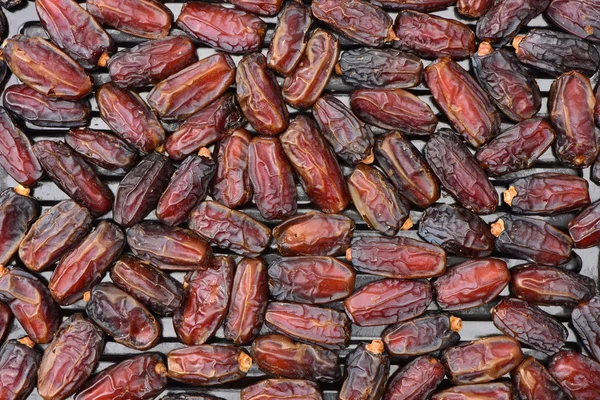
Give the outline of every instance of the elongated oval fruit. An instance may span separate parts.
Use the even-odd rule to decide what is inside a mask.
[[[483,16],[478,20],[476,30],[477,37],[482,40],[497,44],[502,44],[514,37],[522,27],[527,25],[531,20],[543,12],[551,1],[549,0],[508,0],[500,2],[495,2]]]
[[[384,0],[380,2],[384,8],[389,9],[395,9],[402,10],[406,9],[422,11],[424,12],[440,10],[450,6],[457,2],[455,0]]]
[[[457,11],[464,16],[474,18],[478,18],[485,14],[494,3],[494,0],[457,0]]]
[[[323,396],[319,387],[316,383],[305,380],[295,379],[266,379],[246,387],[241,391],[240,396],[241,400],[255,400],[270,399],[291,398],[296,397],[307,400],[323,400]]]
[[[545,14],[560,28],[588,41],[596,43],[600,42],[600,26],[596,18],[600,12],[600,8],[597,2],[590,0],[575,1],[573,0],[553,0],[546,10]]]
[[[569,234],[573,241],[575,247],[582,248],[588,248],[600,244],[600,202],[596,201],[587,207],[573,219],[570,221],[568,226]]]
[[[528,400],[542,399],[555,400],[569,400],[570,398],[563,390],[550,374],[548,370],[538,361],[531,357],[526,357],[524,361],[511,372],[511,376],[514,384],[515,391],[519,394],[520,398]]]
[[[0,195],[0,266],[7,265],[20,246],[28,231],[30,226],[34,223],[38,216],[38,210],[39,206],[36,200],[28,195],[23,195],[17,192],[20,188],[15,190],[10,188],[3,191]]]
[[[74,150],[86,159],[88,162],[109,170],[120,170],[127,171],[133,167],[137,158],[137,152],[124,141],[114,135],[101,131],[97,131],[86,128],[72,129],[65,135],[65,142]]]
[[[584,399],[594,399],[600,396],[600,388],[596,385],[600,378],[600,364],[592,359],[574,351],[561,351],[552,358],[548,366],[548,369],[553,378],[558,382],[563,389],[571,398]]]
[[[446,373],[443,365],[438,359],[431,356],[420,356],[397,371],[391,378],[389,382],[383,399],[388,400],[398,399],[415,400],[428,398],[435,390],[444,378]]]
[[[510,382],[494,382],[489,383],[455,386],[438,392],[431,397],[431,400],[460,400],[483,399],[506,400],[515,400],[515,395],[514,390]]]
[[[572,310],[571,319],[576,332],[583,342],[586,348],[593,356],[597,361],[600,357],[600,330],[599,326],[600,318],[600,298],[596,297],[581,303]]]
[[[380,399],[384,392],[388,377],[390,366],[390,361],[382,342],[379,340],[375,340],[370,343],[360,343],[348,356],[346,360],[346,378],[343,384],[338,397],[339,400],[367,399]]]
[[[11,379],[4,379],[0,380],[0,393],[10,400],[22,400],[27,399],[35,387],[37,371],[42,356],[40,351],[35,348],[35,344],[29,337],[24,337],[18,340],[10,340],[4,343],[0,349],[0,374]]]
[[[233,4],[238,8],[258,15],[265,16],[274,16],[278,14],[284,0],[229,0],[229,3]]]
[[[13,320],[13,315],[8,305],[4,303],[0,303],[0,342],[4,342],[6,336],[10,330],[12,326]]]

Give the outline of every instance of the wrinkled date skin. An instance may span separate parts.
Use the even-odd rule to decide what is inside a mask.
[[[246,121],[236,102],[235,95],[231,93],[225,93],[201,110],[197,112],[184,121],[175,132],[169,136],[165,142],[165,148],[171,158],[175,160],[181,160],[190,155],[198,151],[201,147],[210,145],[221,139],[226,140],[226,135],[230,134],[233,130],[246,124]]]
[[[599,326],[600,320],[600,298],[595,297],[590,300],[580,304],[571,312],[572,323],[579,337],[580,337],[588,351],[598,360],[600,357],[600,330]]]
[[[33,152],[31,142],[25,134],[15,123],[8,112],[3,108],[0,107],[0,165],[8,175],[24,186],[33,186],[41,177],[43,173],[41,166]]]
[[[283,256],[311,255],[332,256],[343,255],[350,246],[355,225],[353,220],[348,217],[341,215],[312,212],[290,218],[273,228],[273,234],[279,253]]]
[[[112,83],[106,83],[96,90],[96,99],[100,112],[102,118],[115,134],[143,153],[148,153],[152,151],[163,143],[165,139],[165,133],[164,129],[156,117],[143,101],[136,93],[120,88]]]
[[[124,178],[120,183],[115,198],[113,213],[113,217],[116,222],[125,227],[130,227],[144,219],[157,205],[162,193],[168,186],[169,181],[174,171],[174,167],[167,157],[157,153],[151,153],[143,158]]]
[[[594,202],[569,222],[568,228],[570,236],[577,248],[588,248],[600,244],[600,202]]]
[[[316,0],[311,3],[311,7],[314,17],[327,25],[333,30],[341,33],[356,42],[362,45],[372,47],[382,47],[387,44],[396,39],[392,26],[393,20],[384,10],[377,6],[362,0],[349,0],[344,2],[340,2],[333,0]]]
[[[419,400],[429,398],[444,378],[446,373],[443,364],[437,359],[431,356],[421,356],[412,361],[396,372],[389,382],[383,400],[403,399],[410,400]]]
[[[11,327],[13,322],[13,315],[8,305],[4,303],[0,303],[0,342],[3,342]]]
[[[255,384],[248,386],[242,390],[240,396],[241,400],[257,400],[280,399],[293,399],[316,400],[323,400],[323,396],[319,387],[316,383],[305,380],[293,379],[266,379]]]
[[[516,35],[522,27],[527,25],[531,20],[543,12],[552,0],[507,0],[500,2],[495,2],[485,14],[477,21],[476,34],[479,39],[483,41],[487,41],[496,44],[504,44]]]
[[[455,386],[437,393],[432,396],[430,400],[484,400],[488,399],[501,400],[514,400],[515,396],[512,385],[508,382],[495,382],[491,383]]]
[[[40,37],[28,37],[21,35],[16,35],[6,40],[3,50],[2,57],[12,72],[24,83],[39,93],[52,97],[56,97],[68,100],[78,100],[88,95],[92,89],[92,82],[90,77],[80,65],[56,47]]]
[[[457,0],[457,11],[461,14],[467,17],[474,18],[478,18],[485,14],[494,3],[494,0]]]
[[[498,136],[494,138],[487,144],[479,149],[476,154],[476,158],[489,176],[502,176],[509,173],[514,172],[531,167],[538,158],[548,149],[555,139],[555,134],[553,128],[547,120],[537,117],[521,122],[508,129]]]
[[[267,219],[281,219],[294,215],[297,210],[297,192],[292,168],[283,150],[280,140],[275,137],[263,137],[257,136],[252,139],[249,146],[248,171],[254,194],[254,202],[262,216]]]
[[[362,326],[390,325],[416,317],[424,313],[432,300],[432,292],[431,285],[426,281],[391,279],[383,279],[366,285],[356,291],[344,301],[345,310],[354,324]]]
[[[136,350],[146,350],[154,346],[161,337],[161,329],[159,321],[153,316],[143,304],[111,283],[100,283],[93,288],[89,300],[86,304],[86,312],[90,319],[118,343]]]
[[[315,29],[306,46],[306,48],[298,64],[293,73],[286,78],[283,84],[282,91],[283,98],[285,102],[294,107],[302,109],[311,107],[317,100],[325,88],[330,77],[333,72],[339,56],[339,42],[333,35],[322,29]]]
[[[190,213],[189,227],[207,241],[220,247],[248,257],[255,257],[259,255],[264,251],[271,241],[271,231],[268,227],[252,218],[241,212],[230,209],[214,201],[204,201]]]
[[[238,263],[235,274],[231,291],[231,298],[228,311],[224,323],[224,337],[232,341],[237,345],[246,344],[258,335],[262,326],[269,296],[269,287],[267,273],[267,268],[265,262],[259,258],[244,258]]]
[[[287,130],[279,137],[284,151],[290,163],[295,170],[304,189],[313,204],[320,210],[327,213],[338,213],[347,207],[350,199],[343,173],[334,153],[318,130],[316,123],[309,116],[300,115],[291,121]]]
[[[194,44],[191,39],[184,36],[174,36],[142,43],[132,48],[122,50],[112,56],[107,66],[112,82],[118,86],[127,88],[140,87],[157,83],[198,61]]]
[[[462,143],[458,135],[448,129],[442,129],[432,136],[425,146],[425,157],[435,174],[447,190],[469,211],[479,214],[485,214],[494,212],[498,204],[498,195],[494,187],[477,161],[464,143]]]
[[[342,102],[332,95],[324,95],[317,100],[313,107],[313,115],[323,135],[330,144],[337,155],[348,164],[355,165],[360,162],[371,163],[373,159],[373,134],[368,126],[367,126],[355,116],[349,108],[345,106]]]
[[[61,320],[59,307],[52,297],[46,285],[30,273],[15,267],[9,269],[0,267],[0,301],[8,304],[13,315],[33,341],[40,344],[49,343],[60,326]]]
[[[356,275],[351,267],[333,257],[325,257],[314,256],[310,257],[292,257],[279,259],[270,264],[268,269],[270,294],[274,299],[282,301],[291,301],[301,303],[318,304],[327,303],[344,299],[354,291]]]
[[[282,6],[283,0],[229,0],[229,3],[233,4],[238,8],[258,15],[265,16],[274,16],[278,14]]]
[[[282,75],[287,76],[291,74],[299,63],[305,48],[308,31],[312,22],[312,15],[310,9],[299,2],[288,2],[278,18],[278,23],[273,36],[267,55],[267,66],[271,69]],[[240,2],[240,0],[234,0],[234,2]]]
[[[496,106],[513,121],[521,121],[533,117],[541,108],[541,94],[536,81],[513,53],[505,49],[493,50],[489,44],[482,42],[477,53],[472,58],[474,72],[479,83],[488,94]]]
[[[448,7],[456,3],[456,0],[383,0],[378,2],[386,9],[393,9],[402,10],[406,9],[422,11],[434,11],[443,9]]]
[[[178,338],[183,343],[190,346],[203,344],[213,336],[225,318],[229,306],[235,267],[235,262],[233,258],[225,256],[217,256],[210,261],[209,268],[188,273],[184,279],[185,295],[182,305],[175,313],[173,317],[173,325]]]
[[[564,346],[567,339],[568,333],[566,329],[559,321],[536,306],[519,299],[505,298],[498,303],[491,311],[492,318],[495,326],[504,333],[535,349],[547,354],[551,355],[559,351]]]
[[[450,378],[454,384],[485,383],[497,379],[510,371],[518,365],[524,358],[520,345],[515,339],[505,336],[490,336],[450,348],[443,351],[442,356],[442,361],[446,367]]]
[[[104,343],[104,333],[91,322],[84,318],[82,314],[78,313],[67,319],[50,344],[45,350],[38,371],[38,392],[43,399],[61,400],[66,398],[75,392],[87,381],[98,364]]]
[[[368,400],[380,399],[385,389],[390,367],[390,362],[389,357],[385,352],[383,344],[380,340],[375,340],[370,343],[360,343],[355,350],[350,353],[346,360],[346,378],[343,384],[338,397],[339,400],[353,400],[357,399]]]
[[[145,353],[131,358],[102,371],[91,380],[82,391],[75,396],[75,400],[109,400],[122,398],[126,398],[130,400],[142,400],[155,398],[167,387],[167,371],[161,355],[156,353]]]
[[[469,144],[475,148],[479,148],[497,134],[500,128],[500,114],[490,100],[488,96],[471,75],[458,64],[446,56],[437,60],[425,68],[425,80],[436,102],[449,119],[452,125]]]
[[[171,379],[196,386],[206,386],[217,385],[238,380],[245,377],[252,364],[252,360],[243,349],[229,345],[201,345],[174,350],[168,353],[167,357],[168,367],[168,375]]]
[[[73,199],[88,208],[94,216],[99,216],[108,212],[112,207],[113,195],[109,188],[102,182],[91,167],[79,156],[64,143],[47,140],[43,140],[36,143],[33,147],[33,152],[46,172],[57,186]]]
[[[89,234],[70,252],[61,260],[53,273],[48,286],[53,297],[60,305],[70,305],[83,297],[84,292],[89,290],[100,281],[111,265],[119,256],[125,245],[125,236],[122,231],[117,225],[107,221],[102,221],[93,232]]]
[[[352,92],[350,98],[350,105],[352,110],[359,118],[365,122],[387,130],[399,130],[409,135],[429,135],[434,132],[438,122],[437,118],[429,106],[416,96],[402,89],[391,89],[387,90],[377,89],[360,89]]]
[[[559,384],[554,380],[546,368],[539,362],[532,357],[527,357],[524,361],[511,372],[511,376],[514,384],[514,388],[522,399],[526,399],[569,400],[570,398],[561,388]]]
[[[406,237],[395,237],[385,238],[379,237],[361,237],[353,242],[347,257],[357,271],[392,278],[416,279],[423,278],[429,278],[442,275],[446,269],[446,252],[440,247]]]
[[[109,170],[121,170],[126,171],[132,168],[137,158],[137,152],[121,139],[111,134],[101,131],[92,130],[87,128],[82,128],[78,129],[71,129],[65,136],[65,142],[76,152],[85,158],[88,162]]]
[[[447,310],[462,310],[482,305],[496,298],[508,284],[510,280],[510,275],[506,263],[500,259],[488,258],[464,262],[448,270],[446,274],[436,280],[433,284],[436,301],[440,308]]]
[[[208,105],[222,95],[235,80],[235,65],[230,56],[224,53],[217,53],[195,63],[157,84],[148,95],[147,100],[152,109],[164,120],[185,120]]]
[[[32,197],[22,195],[11,189],[6,189],[0,196],[0,266],[8,264],[13,256],[17,251],[22,241],[25,237],[30,226],[34,223],[38,216],[38,210],[39,206],[36,200]]]
[[[563,389],[572,398],[590,400],[600,397],[600,364],[592,359],[574,351],[562,351],[554,356],[550,362],[548,369],[550,373]]]
[[[598,3],[592,0],[582,0],[578,1],[568,0],[553,0],[548,7],[545,14],[560,28],[588,41],[596,43],[600,43],[600,26],[598,22],[600,17],[600,7]]]
[[[173,175],[169,184],[159,200],[156,210],[157,218],[162,222],[171,226],[179,225],[186,220],[188,215],[195,206],[205,199],[208,193],[208,187],[215,173],[217,168],[216,164],[213,160],[209,150],[204,148],[198,156],[192,155],[185,159],[180,165]]]
[[[98,22],[112,27],[130,35],[148,39],[159,39],[167,36],[171,28],[173,17],[172,13],[166,6],[159,2],[154,0],[86,0],[87,11],[94,16]]]
[[[491,232],[496,236],[496,248],[498,251],[510,254],[515,257],[522,258],[537,263],[550,266],[556,266],[566,262],[571,258],[571,253],[573,242],[569,236],[546,222],[538,219],[505,215],[495,223],[492,226]]]
[[[338,362],[338,356],[336,352],[314,345],[298,343],[287,337],[279,334],[268,334],[256,338],[252,344],[251,353],[253,360],[262,371],[273,376],[296,379],[306,379],[323,382],[333,382],[341,379],[341,371]]]
[[[110,278],[114,284],[134,297],[145,305],[152,311],[158,314],[168,316],[173,315],[183,302],[184,292],[183,286],[174,278],[149,264],[139,259],[128,255],[124,255],[114,264],[110,272]]]
[[[529,265],[521,266],[511,269],[511,278],[510,289],[512,294],[517,297],[530,303],[541,305],[560,305],[568,307],[574,307],[579,303],[591,299],[596,293],[596,284],[593,279],[587,276],[562,269],[563,268],[545,267],[531,264]]]
[[[242,127],[234,131],[215,146],[215,152],[214,157],[216,161],[217,167],[214,177],[210,185],[211,196],[220,203],[230,208],[237,208],[247,203],[252,198],[253,190],[249,173],[249,150],[252,137],[248,131]]]
[[[0,397],[3,400],[26,400],[35,387],[37,371],[42,355],[38,350],[34,348],[34,344],[28,337],[18,340],[8,340],[0,349],[0,389]]]
[[[478,216],[463,208],[455,205],[440,204],[428,208],[424,213],[419,225],[418,232],[421,237],[428,242],[441,247],[450,253],[465,257],[484,257],[489,256],[494,249],[494,238],[490,231],[490,226]]]
[[[457,344],[460,340],[460,336],[458,332],[462,329],[462,321],[458,318],[443,312],[429,312],[419,317],[388,327],[382,334],[382,339],[389,354],[394,357],[406,357],[419,356],[448,348]]]
[[[380,171],[373,167],[363,164],[358,164],[351,176],[347,180],[349,190],[353,203],[360,214],[371,229],[380,231],[385,235],[394,236],[408,219],[410,210],[408,204],[404,199],[400,197],[396,190]]]
[[[81,101],[75,102],[47,96],[36,91],[23,84],[9,86],[4,92],[3,104],[6,109],[19,118],[38,126],[49,127],[74,127],[87,125],[90,118],[90,106],[88,101]]]
[[[295,340],[306,343],[319,345],[327,349],[336,350],[343,349],[349,345],[351,331],[350,322],[343,312],[311,305],[279,302],[270,302],[265,315],[265,324],[272,330],[286,335]]]
[[[454,59],[463,59],[471,56],[475,51],[475,35],[468,26],[460,22],[411,10],[406,10],[397,15],[393,30],[399,39],[393,43],[394,46],[414,53],[424,58],[433,59],[444,56],[450,57]]]
[[[258,17],[251,13],[233,8],[226,8],[220,5],[195,2],[185,3],[177,21],[177,25],[195,39],[216,49],[232,53],[246,53],[254,51],[262,45],[266,31],[266,24]]]
[[[343,52],[336,67],[336,72],[340,74],[344,82],[357,87],[394,89],[394,88],[409,88],[418,85],[421,81],[423,66],[419,58],[409,53],[389,48],[384,49],[359,48],[348,50]]]

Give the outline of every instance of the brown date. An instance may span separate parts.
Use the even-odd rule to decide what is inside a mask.
[[[510,274],[506,263],[500,259],[489,258],[469,261],[464,262],[448,270],[446,274],[436,280],[433,285],[436,301],[440,308],[447,310],[461,310],[482,305],[492,300],[498,296],[508,284],[510,280]]]
[[[283,0],[229,0],[229,4],[230,3],[234,5],[238,8],[258,15],[265,16],[274,16],[278,14],[282,6]]]
[[[254,257],[259,255],[264,251],[271,241],[271,230],[266,226],[245,214],[239,211],[233,210],[213,201],[204,201],[195,208],[190,215],[189,222],[189,227],[207,241],[220,247],[248,257]]]
[[[17,251],[21,243],[25,237],[30,227],[38,217],[38,210],[39,206],[36,200],[28,195],[23,195],[19,193],[20,187],[15,190],[9,188],[3,191],[0,195],[0,266],[8,264],[13,256]]]
[[[77,129],[71,129],[65,136],[65,142],[76,152],[85,158],[88,162],[109,170],[121,170],[126,171],[132,168],[137,158],[137,152],[121,139],[111,134],[86,128],[81,128]]]
[[[217,385],[238,380],[244,378],[252,365],[252,359],[243,349],[229,345],[199,345],[170,351],[167,356],[168,370],[168,377],[176,381],[196,386],[206,386]]]
[[[211,259],[208,269],[188,272],[184,280],[185,295],[180,308],[176,310],[173,319],[173,325],[178,339],[183,343],[190,346],[203,344],[214,335],[226,316],[230,300],[235,268],[235,262],[232,257],[224,256],[218,256]]]
[[[39,93],[52,97],[62,98],[68,100],[78,100],[88,95],[92,89],[92,82],[90,76],[71,58],[59,49],[40,37],[28,37],[21,35],[16,35],[6,40],[2,50],[2,57],[12,72],[24,83]]]
[[[424,313],[432,300],[432,292],[431,285],[426,281],[395,279],[383,279],[366,285],[356,291],[344,301],[345,310],[354,324],[362,326],[390,325],[416,317]]]
[[[319,131],[316,124],[310,117],[303,115],[298,115],[290,124],[287,130],[279,136],[284,151],[290,163],[295,170],[304,189],[311,201],[319,210],[329,213],[337,213],[345,209],[350,200],[345,180],[340,166],[334,153]]]
[[[382,339],[389,354],[394,357],[410,357],[423,355],[448,348],[457,344],[460,340],[460,336],[458,332],[462,329],[462,323],[461,319],[444,312],[428,312],[419,317],[388,327],[382,334]]]
[[[185,120],[211,103],[221,96],[234,81],[235,77],[235,65],[230,56],[224,53],[217,53],[203,59],[158,83],[149,94],[147,98],[148,103],[157,114],[164,120]],[[202,3],[188,3],[188,5]]]
[[[332,257],[310,256],[312,257],[292,257],[279,259],[270,264],[268,270],[270,295],[277,300],[314,304],[327,303],[344,299],[354,291],[356,275],[353,269],[348,265]]]
[[[13,315],[34,343],[49,343],[61,324],[60,308],[54,300],[45,284],[36,277],[25,271],[16,267],[8,269],[0,265],[0,300],[9,306]]]
[[[383,400],[419,400],[429,398],[445,377],[445,371],[444,367],[440,361],[432,356],[425,355],[417,358],[398,370],[391,378],[389,382]]]
[[[402,278],[409,279],[428,278],[443,275],[446,269],[446,253],[442,248],[410,238],[397,236],[387,238],[376,236],[378,237],[361,237],[353,242],[351,247],[345,255],[357,271],[392,278]]]
[[[130,35],[148,39],[157,39],[165,37],[169,34],[173,20],[173,16],[170,10],[159,1],[151,0],[86,0],[87,11],[95,17],[97,21]]]
[[[335,214],[327,214],[314,212],[290,218],[273,228],[273,236],[279,252],[283,256],[312,255],[331,256],[343,255],[350,246],[355,225],[353,220],[346,216]]]
[[[538,219],[505,215],[496,222],[491,225],[491,232],[496,238],[496,248],[498,251],[510,254],[515,257],[522,258],[537,263],[550,266],[556,266],[566,262],[571,258],[571,253],[573,242],[569,236],[546,222]]]
[[[0,343],[2,343],[9,332],[12,326],[13,320],[13,315],[8,305],[4,303],[0,302]]]
[[[382,0],[377,2],[387,9],[392,9],[403,10],[405,9],[423,11],[434,11],[443,9],[456,3],[456,0]]]
[[[580,400],[590,400],[597,399],[600,395],[600,364],[592,359],[574,351],[561,351],[552,358],[548,367],[550,373],[568,395],[572,398]]]
[[[600,6],[595,0],[553,0],[545,11],[545,15],[551,19],[558,27],[588,41],[596,43],[600,42],[600,26],[598,22],[600,15]]]
[[[588,248],[600,244],[600,202],[596,201],[587,207],[573,219],[570,221],[568,226],[569,234],[576,248]]]
[[[178,394],[173,394],[162,397],[163,400],[224,400],[221,398],[219,398],[209,395],[189,393],[180,393]]]
[[[115,262],[110,272],[110,278],[114,284],[134,297],[149,308],[152,312],[162,315],[170,316],[180,307],[183,301],[184,293],[183,286],[175,279],[144,261],[128,255],[124,255]]]
[[[90,319],[118,343],[136,350],[146,350],[154,346],[161,337],[161,329],[159,321],[153,316],[143,304],[111,283],[101,283],[94,286],[92,290],[84,295],[85,306],[86,312]]]
[[[486,400],[490,399],[499,400],[516,400],[513,386],[508,382],[493,382],[491,383],[455,386],[436,393],[431,398],[431,400]]]
[[[294,107],[302,109],[311,107],[317,100],[325,88],[334,69],[339,55],[339,42],[332,34],[322,29],[317,28],[313,32],[306,45],[306,48],[297,66],[292,74],[286,77],[282,89],[282,93],[284,101]]]
[[[534,400],[538,399],[553,400],[570,400],[570,397],[562,390],[560,386],[552,377],[546,368],[539,362],[532,357],[526,357],[524,361],[511,372],[511,376],[513,381],[515,391],[519,394],[520,398],[526,400]]]
[[[23,400],[27,399],[35,387],[36,381],[37,371],[41,358],[41,353],[34,346],[36,345],[27,336],[18,340],[10,340],[3,344],[0,350],[0,374],[5,378],[0,380],[0,399],[5,400]]]
[[[457,60],[469,57],[475,52],[475,35],[468,26],[460,22],[416,11],[408,10],[399,13],[395,20],[394,31],[399,40],[393,42],[394,47],[413,52],[421,57],[434,59],[440,57],[447,56]]]
[[[306,46],[306,39],[312,20],[311,10],[300,2],[288,2],[279,16],[278,21],[267,55],[267,66],[281,75],[287,76],[291,74],[299,63]],[[245,0],[232,0],[238,2]]]
[[[268,400],[283,399],[323,400],[323,396],[319,387],[316,383],[305,380],[293,379],[266,379],[252,385],[248,386],[241,391],[240,396],[241,400]]]
[[[494,0],[457,0],[457,11],[461,14],[467,17],[474,18],[478,18],[485,14],[494,3]]]
[[[389,357],[385,352],[383,343],[379,340],[375,340],[370,343],[361,343],[347,356],[346,363],[346,378],[340,390],[338,400],[372,400],[381,399],[385,389],[390,367]]]
[[[425,69],[425,79],[434,99],[448,118],[452,125],[471,146],[479,148],[497,134],[500,128],[500,114],[491,102],[484,90],[480,87],[472,76],[458,64],[448,57],[444,57],[436,60]]]
[[[174,168],[168,158],[158,153],[151,153],[143,158],[123,179],[120,183],[115,198],[113,212],[113,217],[116,222],[125,227],[130,227],[143,220],[157,205],[163,191],[167,188],[170,178],[174,172]]]
[[[107,67],[110,75],[111,81],[120,87],[142,87],[159,82],[178,72],[192,64],[198,61],[194,44],[191,39],[184,36],[170,36],[165,38],[142,43],[132,48],[121,50],[110,58]]]
[[[580,304],[574,308],[571,314],[571,320],[576,332],[591,355],[598,360],[600,356],[600,298],[594,296],[593,298]]]
[[[238,264],[236,269],[231,292],[231,297],[227,314],[224,323],[224,337],[232,341],[237,345],[246,344],[258,335],[262,326],[269,296],[269,287],[267,275],[267,268],[264,261],[259,258],[244,258]]]
[[[74,397],[75,400],[110,400],[117,399],[140,400],[152,399],[159,395],[167,386],[167,371],[161,355],[156,353],[145,353],[123,361],[104,370],[89,381],[83,390]]]
[[[39,394],[43,399],[61,400],[65,399],[74,393],[88,380],[98,363],[104,344],[104,335],[102,331],[80,313],[76,313],[67,319],[56,334],[52,341],[45,350],[38,369],[37,386]]]
[[[278,334],[268,334],[256,338],[252,344],[251,353],[253,360],[264,373],[278,377],[297,379],[305,379],[324,382],[333,382],[341,379],[341,373],[337,353],[319,346],[295,342],[288,337]]]
[[[107,221],[103,221],[89,234],[72,250],[62,258],[51,276],[48,287],[53,298],[61,305],[70,305],[82,298],[84,293],[90,289],[101,280],[112,264],[119,256],[125,245],[125,236],[122,231],[117,225]]]
[[[505,0],[500,2],[495,2],[483,16],[477,21],[476,34],[478,39],[492,43],[499,44],[503,44],[511,39],[525,26],[534,18],[543,12],[549,4],[551,0]]]

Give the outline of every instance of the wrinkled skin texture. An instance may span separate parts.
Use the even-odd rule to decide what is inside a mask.
[[[600,18],[600,7],[598,3],[592,0],[582,0],[578,1],[568,0],[553,0],[548,7],[545,14],[560,28],[588,41],[596,43],[600,42],[600,26],[598,22]]]
[[[545,399],[550,400],[569,400],[570,398],[561,388],[559,384],[554,380],[546,368],[539,362],[532,357],[527,357],[522,363],[511,372],[511,376],[514,384],[514,388],[521,398],[527,400]]]
[[[38,210],[39,206],[36,200],[32,197],[20,195],[10,188],[3,191],[0,195],[0,266],[8,264],[13,256],[17,251],[29,228],[38,217]]]
[[[241,400],[265,400],[274,399],[297,400],[323,400],[321,390],[317,384],[306,380],[292,379],[265,379],[255,384],[248,386],[242,390],[240,396]]]
[[[384,8],[389,9],[395,9],[402,10],[406,9],[422,11],[434,11],[443,9],[456,3],[456,0],[381,0],[383,1],[378,1]]]
[[[383,279],[366,285],[356,291],[344,301],[345,310],[354,324],[362,326],[390,325],[416,317],[424,313],[432,300],[432,292],[431,285],[426,281],[391,279]]]
[[[446,274],[436,280],[433,284],[436,297],[436,301],[440,307],[445,310],[461,310],[466,309],[484,304],[496,298],[508,284],[510,280],[510,275],[506,263],[500,259],[488,258],[464,262],[448,270]]]
[[[571,313],[572,323],[578,335],[583,342],[587,350],[598,360],[600,357],[600,330],[599,326],[600,318],[600,298],[595,297],[587,301],[579,304]]]
[[[457,11],[461,14],[468,17],[474,18],[478,18],[485,14],[494,3],[494,0],[458,0],[457,5]]]
[[[483,16],[477,22],[476,34],[479,39],[491,42],[497,44],[503,44],[515,36],[522,27],[527,25],[531,20],[543,12],[549,4],[551,0],[507,0],[499,2],[495,2]]]
[[[383,400],[417,400],[429,398],[429,397],[445,377],[445,369],[441,362],[432,356],[420,356],[395,373],[389,383],[385,394]]]
[[[4,342],[5,337],[11,329],[13,321],[13,316],[9,306],[6,304],[0,302],[0,343]]]
[[[121,139],[108,133],[84,128],[72,129],[65,135],[65,142],[76,152],[85,158],[88,162],[109,170],[128,170],[132,168],[137,158],[137,152]]]
[[[581,354],[571,351],[562,351],[554,356],[550,362],[548,369],[550,373],[561,386],[565,392],[573,398],[580,400],[592,400],[597,399],[600,394],[600,364],[592,359]]]
[[[26,400],[35,386],[37,371],[41,358],[41,354],[38,350],[16,340],[9,340],[0,349],[0,399],[5,400]]]
[[[568,231],[576,248],[588,248],[600,244],[600,202],[594,202],[569,222]]]
[[[386,354],[381,341],[374,341],[370,344],[364,343],[360,343],[355,350],[350,353],[346,360],[346,378],[343,384],[338,397],[339,400],[376,400],[381,398],[385,389],[388,377],[390,365],[389,356]]]
[[[278,22],[267,55],[267,66],[281,75],[288,76],[294,71],[300,60],[306,46],[306,39],[312,20],[312,15],[309,8],[299,2],[288,2],[278,18]],[[231,2],[241,2],[249,0],[234,0]]]
[[[515,399],[512,386],[509,382],[494,382],[484,384],[464,385],[452,387],[434,394],[431,400],[486,400],[490,399],[501,400],[513,400]]]
[[[278,14],[284,0],[229,0],[229,3],[233,4],[238,8],[258,15],[265,16],[274,16]]]

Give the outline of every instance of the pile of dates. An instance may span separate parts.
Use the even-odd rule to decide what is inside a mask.
[[[156,0],[0,0],[1,51],[0,165],[8,176],[0,201],[0,400],[36,398],[47,400],[137,399],[204,400],[216,398],[322,400],[600,400],[600,298],[597,287],[600,234],[600,91],[594,88],[600,63],[600,2],[596,0],[284,0],[229,0],[228,4],[194,1],[168,7]],[[23,16],[37,14],[37,21],[20,26]]]

